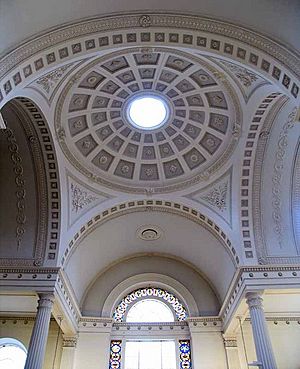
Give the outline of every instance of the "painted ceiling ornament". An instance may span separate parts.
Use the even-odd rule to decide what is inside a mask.
[[[239,127],[241,116],[237,98],[228,81],[221,81],[215,77],[216,70],[206,59],[173,49],[147,48],[147,53],[138,48],[127,51],[114,52],[85,65],[76,75],[76,83],[72,85],[67,84],[62,92],[58,102],[55,121],[57,133],[62,150],[73,165],[89,178],[93,174],[96,181],[111,188],[128,192],[144,193],[146,188],[153,188],[155,193],[178,190],[196,182],[206,180],[213,172],[222,167],[233,151],[240,131],[236,135],[232,135],[232,128]],[[133,109],[134,104],[141,101],[145,103],[151,99],[155,100],[161,110],[150,109],[148,115],[140,117]],[[143,123],[135,119],[150,120]]]

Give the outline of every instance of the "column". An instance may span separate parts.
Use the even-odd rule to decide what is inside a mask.
[[[63,369],[74,369],[75,355],[77,340],[77,336],[68,336],[64,335],[63,338],[63,347],[61,361],[60,368]]]
[[[236,337],[233,337],[223,336],[223,339],[226,352],[226,357],[228,369],[240,369],[241,367],[239,358],[239,354],[238,350],[237,341]]]
[[[53,294],[40,293],[39,298],[37,312],[34,326],[29,345],[27,358],[24,369],[42,369],[46,347],[47,340],[48,336],[49,326],[51,316],[51,312],[54,300]]]
[[[247,292],[246,295],[246,301],[249,307],[250,316],[253,334],[256,351],[258,366],[263,369],[277,369],[277,368],[268,330],[263,308],[262,303],[263,300],[259,293],[255,292]]]

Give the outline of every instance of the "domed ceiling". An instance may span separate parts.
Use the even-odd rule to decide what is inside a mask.
[[[60,143],[65,154],[76,167],[88,177],[107,186],[126,191],[144,191],[144,187],[152,189],[156,192],[178,189],[207,177],[221,166],[228,159],[237,141],[233,133],[239,122],[238,105],[233,91],[223,75],[204,59],[197,58],[189,54],[171,49],[150,48],[142,49],[137,48],[111,54],[95,60],[76,74],[62,92],[58,106],[56,118],[57,130],[64,138]],[[150,96],[160,99],[165,104],[168,114],[164,123],[152,129],[144,129],[133,124],[128,113],[129,105],[136,97]]]

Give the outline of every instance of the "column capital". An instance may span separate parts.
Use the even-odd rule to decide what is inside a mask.
[[[257,291],[259,292],[247,292],[246,295],[246,301],[250,309],[251,308],[261,308],[262,310],[263,306],[262,304],[263,302],[263,298],[261,297],[262,293],[263,292]]]
[[[38,308],[43,307],[48,308],[52,308],[52,306],[54,302],[54,294],[48,293],[40,293],[38,294],[39,298],[38,303]]]
[[[71,336],[65,335],[63,335],[63,347],[76,347],[77,343],[78,336],[76,335]]]
[[[225,348],[237,348],[237,338],[232,336],[224,336],[223,334],[223,340]]]

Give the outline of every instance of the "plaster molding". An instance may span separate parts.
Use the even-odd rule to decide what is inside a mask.
[[[251,216],[259,207],[251,200],[258,196],[260,185],[260,176],[256,176],[256,171],[262,167],[262,161],[260,168],[256,165],[260,144],[265,143],[265,141],[268,137],[267,130],[262,128],[266,119],[274,118],[274,112],[278,112],[284,103],[288,102],[288,97],[284,96],[280,93],[276,92],[268,95],[260,103],[252,118],[247,135],[247,139],[244,144],[243,159],[241,170],[241,177],[240,188],[241,192],[240,197],[240,203],[241,235],[246,259],[254,259],[255,255],[255,250],[259,255],[259,249],[260,245],[255,238],[256,231],[255,224],[252,228],[252,222],[255,223],[257,219],[261,217],[261,212],[256,216]],[[253,227],[255,230],[253,233]]]
[[[38,228],[34,255],[34,259],[2,259],[0,262],[3,265],[32,265],[39,266],[47,264],[55,264],[58,250],[60,235],[60,189],[57,159],[53,142],[45,117],[35,103],[26,98],[16,98],[11,103],[15,111],[19,116],[23,124],[24,129],[29,141],[29,148],[32,153],[36,173],[38,193]],[[20,221],[22,220],[22,216],[24,209],[21,201],[19,206],[22,211],[20,214]]]
[[[240,267],[236,272],[231,285],[224,300],[223,304],[220,310],[219,316],[223,319],[223,326],[225,332],[235,312],[235,311],[247,292],[261,292],[262,290],[276,288],[285,288],[287,284],[291,287],[298,288],[300,287],[300,266],[296,264],[294,265],[282,265],[250,266]]]
[[[65,266],[71,255],[82,240],[96,228],[105,222],[116,217],[129,213],[140,211],[153,211],[166,212],[182,216],[202,226],[210,232],[219,240],[232,259],[234,265],[239,265],[239,258],[236,254],[236,251],[229,238],[223,230],[209,218],[196,210],[180,204],[168,201],[156,200],[138,200],[136,201],[128,201],[130,202],[120,204],[104,211],[91,219],[83,226],[80,229],[73,237],[65,251],[61,261],[61,265]]]
[[[111,58],[124,58],[128,54],[142,52],[145,48],[138,48],[130,48],[110,53],[99,59],[94,60],[76,73],[69,82],[66,83],[59,97],[55,112],[55,128],[58,141],[66,157],[73,166],[88,178],[98,184],[124,192],[139,194],[156,193],[166,193],[181,190],[196,183],[205,181],[214,173],[221,169],[231,156],[238,143],[242,127],[242,112],[237,95],[228,80],[221,78],[217,69],[206,60],[194,56],[190,53],[162,47],[155,47],[154,51],[157,53],[170,53],[171,56],[181,57],[185,60],[209,71],[214,76],[217,86],[225,93],[228,106],[223,112],[225,115],[230,113],[231,118],[229,119],[227,131],[217,138],[222,141],[221,148],[210,155],[216,154],[215,160],[210,162],[209,157],[204,161],[202,170],[199,174],[200,165],[193,167],[194,163],[190,164],[193,169],[189,168],[187,161],[180,157],[183,152],[186,157],[188,153],[186,150],[181,152],[182,148],[178,151],[171,138],[167,137],[177,156],[169,157],[178,161],[183,173],[175,175],[172,175],[159,178],[151,180],[151,185],[147,185],[147,180],[132,180],[131,176],[123,178],[119,175],[115,176],[114,171],[109,174],[109,170],[114,167],[116,160],[121,163],[120,154],[103,144],[101,144],[101,151],[108,151],[103,160],[110,164],[107,169],[108,173],[103,169],[99,169],[95,162],[97,156],[90,162],[85,159],[88,154],[83,154],[78,148],[87,142],[89,146],[94,145],[99,146],[98,138],[94,135],[97,140],[93,137],[94,126],[92,129],[83,126],[81,134],[91,132],[86,136],[86,141],[82,142],[83,136],[75,145],[66,124],[67,108],[72,88],[76,85],[83,79],[83,75],[100,63],[110,62]],[[158,172],[166,170],[160,161],[153,158],[155,164],[159,163]],[[193,144],[197,141],[188,136],[190,141],[188,148],[199,148]],[[131,158],[131,165],[137,166],[141,159]],[[114,110],[112,113],[119,113],[117,120],[122,118],[121,111]],[[85,115],[85,110],[80,111],[88,122],[91,118]],[[120,89],[118,78],[109,82],[118,85]],[[175,126],[171,124],[173,119],[170,119],[169,125],[173,131]],[[124,127],[128,127],[130,133],[133,128],[125,123]],[[138,135],[144,134],[143,130],[137,130]],[[191,109],[191,107],[181,106],[181,109]],[[81,90],[76,90],[74,96],[78,94]],[[107,96],[112,97],[113,93],[109,92]],[[184,78],[188,79],[191,77],[185,74]],[[111,123],[112,128],[109,129],[113,132],[115,129]],[[117,135],[113,138],[124,139]],[[108,74],[105,78],[114,78]],[[101,70],[102,75],[106,73],[102,68]],[[126,85],[121,84],[122,88],[127,88]],[[74,117],[74,112],[71,112],[71,116]],[[212,109],[209,105],[206,109]],[[102,140],[107,139],[106,135]],[[157,159],[160,157],[157,152]],[[168,99],[170,97],[162,95]],[[152,65],[153,68],[158,66]],[[175,116],[179,119],[186,120]],[[170,98],[169,102],[173,102]],[[149,130],[148,134],[152,134]],[[183,136],[186,132],[182,132]],[[141,91],[148,91],[144,89]]]
[[[116,307],[122,298],[131,292],[139,288],[146,287],[151,285],[168,290],[177,296],[184,304],[188,311],[188,315],[192,314],[196,315],[199,313],[198,310],[197,305],[192,295],[181,283],[174,279],[168,276],[163,275],[154,273],[143,273],[145,274],[140,274],[133,277],[130,277],[119,284],[113,289],[107,297],[104,303],[102,311],[102,315],[111,317]]]
[[[210,209],[219,216],[231,227],[232,225],[232,167],[223,174],[223,175],[207,186],[201,189],[184,196],[203,205]]]
[[[116,14],[107,15],[97,18],[95,17],[78,22],[69,24],[49,31],[38,34],[30,40],[24,42],[12,51],[2,56],[2,62],[0,66],[0,77],[6,75],[15,65],[20,63],[31,56],[51,47],[59,43],[62,44],[67,41],[82,36],[87,37],[94,33],[99,33],[110,30],[115,31],[127,28],[131,30],[140,28],[144,30],[145,22],[141,22],[141,19],[147,19],[147,30],[154,28],[172,28],[176,30],[183,28],[190,32],[205,33],[209,35],[221,36],[228,40],[240,42],[242,44],[247,45],[273,58],[286,67],[294,74],[299,77],[300,73],[300,69],[298,61],[298,53],[294,50],[289,50],[276,42],[258,33],[236,25],[227,22],[215,20],[207,17],[202,17],[194,15],[184,15],[176,14],[176,12],[170,13],[149,12],[148,14],[136,12],[136,13],[118,15]],[[51,64],[55,60],[55,56],[49,54],[47,59]],[[257,57],[251,58],[253,65],[257,64]],[[215,44],[215,49],[218,50],[218,44]]]
[[[255,159],[253,166],[253,181],[252,204],[252,213],[254,237],[256,250],[258,257],[259,264],[289,263],[293,264],[299,262],[299,257],[280,257],[268,256],[266,242],[262,223],[261,198],[261,178],[263,167],[263,160],[266,150],[268,142],[268,137],[260,135],[257,143]],[[281,130],[277,143],[277,147],[273,166],[272,187],[272,210],[273,208],[272,217],[274,225],[274,231],[277,236],[278,242],[282,242],[282,221],[281,217],[282,193],[281,185],[282,177],[282,167],[286,149],[289,131],[294,125],[294,119],[297,109],[293,109],[289,115]],[[288,101],[286,97],[282,96],[271,108],[265,118],[262,126],[259,132],[270,132],[274,123],[276,117],[285,106]]]
[[[26,219],[25,202],[26,191],[25,186],[24,171],[22,163],[22,157],[20,156],[19,149],[14,133],[10,128],[6,128],[5,132],[7,136],[8,145],[8,149],[11,153],[10,155],[14,173],[15,173],[15,184],[17,185],[16,198],[16,206],[17,210],[16,221],[17,225],[16,228],[17,250],[19,251],[21,247],[22,239],[25,232]]]
[[[89,186],[74,176],[68,171],[67,172],[68,200],[69,201],[68,208],[68,222],[69,228],[81,217],[90,210],[96,206],[103,203],[108,200],[114,197],[110,195],[101,191],[99,191]]]
[[[255,92],[261,87],[267,85],[271,85],[271,83],[249,69],[235,63],[232,63],[228,61],[213,57],[210,57],[210,60],[214,61],[224,69],[231,76],[238,86],[241,92],[246,103],[247,103]]]
[[[299,139],[296,150],[295,155],[294,167],[292,177],[292,191],[291,198],[292,210],[292,214],[293,230],[295,239],[296,247],[300,256],[300,139]]]

